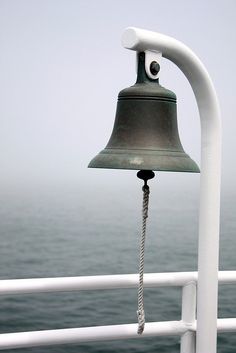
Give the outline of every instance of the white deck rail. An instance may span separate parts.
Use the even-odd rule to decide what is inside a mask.
[[[182,287],[182,320],[176,321],[154,322],[146,324],[144,333],[141,336],[137,334],[137,323],[131,324],[103,326],[37,331],[0,334],[0,350],[7,349],[75,343],[98,341],[116,340],[133,338],[142,339],[142,337],[163,336],[176,335],[181,337],[181,353],[195,353],[195,339],[197,322],[195,318],[196,308],[196,290],[198,278],[197,272],[176,272],[172,273],[152,273],[144,275],[144,287],[153,287],[174,286]],[[0,295],[17,295],[35,293],[57,292],[127,288],[138,288],[138,283],[139,279],[138,274],[129,274],[125,275],[88,276],[84,277],[66,277],[50,278],[22,279],[0,280]],[[217,320],[217,328],[218,332],[236,332],[236,318],[224,318]],[[236,284],[236,271],[220,271],[218,278],[220,284]]]

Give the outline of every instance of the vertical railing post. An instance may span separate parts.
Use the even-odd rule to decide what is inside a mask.
[[[197,326],[196,353],[216,353],[217,333],[218,282],[219,226],[220,204],[221,155],[221,126],[219,105],[214,86],[206,69],[197,56],[187,46],[173,38],[166,36],[162,34],[131,27],[125,30],[122,40],[124,47],[133,50],[140,52],[150,50],[161,52],[162,56],[170,60],[178,66],[187,78],[194,92],[200,114],[201,126],[201,169],[199,227],[198,264],[197,314]]]
[[[196,318],[196,283],[194,282],[188,282],[182,289],[182,316],[181,318],[185,325],[191,327],[194,322],[195,322]],[[195,332],[189,330],[182,335],[181,338],[180,348],[181,348],[180,352],[183,353],[195,353],[196,342],[195,337],[196,337]]]

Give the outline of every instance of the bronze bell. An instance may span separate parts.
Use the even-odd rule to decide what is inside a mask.
[[[115,121],[111,137],[107,145],[89,164],[89,168],[133,169],[131,170],[152,170],[182,172],[199,172],[198,166],[185,152],[180,141],[177,124],[176,101],[176,95],[171,91],[159,85],[158,79],[154,81],[148,77],[145,70],[145,53],[139,53],[138,62],[138,72],[137,81],[134,86],[124,89],[119,94]]]

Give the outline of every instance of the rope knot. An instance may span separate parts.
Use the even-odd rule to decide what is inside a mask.
[[[144,330],[145,322],[145,313],[143,309],[137,311],[138,323],[138,329],[137,333],[140,334],[142,334]]]
[[[142,191],[147,194],[149,195],[150,191],[149,186],[146,184],[144,184],[142,188]]]

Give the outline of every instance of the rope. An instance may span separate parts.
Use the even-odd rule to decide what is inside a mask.
[[[144,266],[144,253],[145,247],[146,229],[146,225],[148,214],[149,192],[149,188],[146,182],[142,189],[143,193],[143,200],[142,221],[142,228],[141,239],[140,248],[139,269],[139,278],[138,299],[138,308],[137,312],[138,322],[138,334],[142,334],[145,324],[144,300],[144,294],[143,296],[144,288],[143,284]]]

